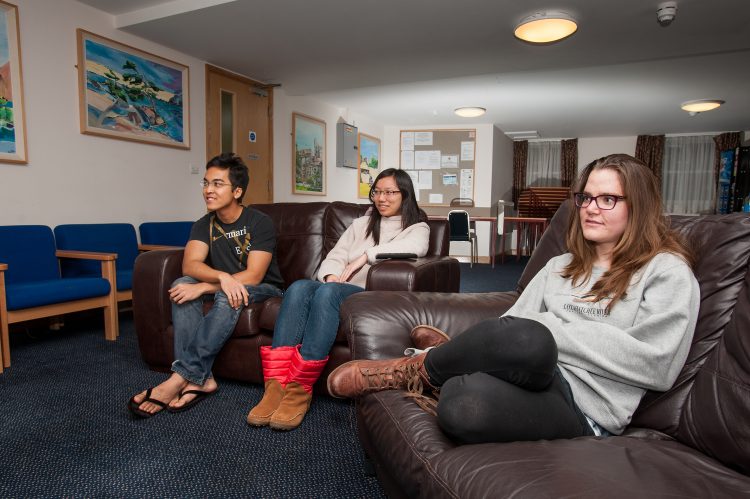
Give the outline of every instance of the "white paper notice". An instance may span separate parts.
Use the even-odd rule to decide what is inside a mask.
[[[458,183],[457,178],[457,174],[443,174],[442,177],[443,181],[443,185],[457,185]]]
[[[410,150],[414,150],[414,132],[401,132],[401,151]]]
[[[460,196],[458,197],[472,199],[473,195],[473,169],[460,169]]]
[[[414,132],[414,145],[419,146],[431,146],[433,143],[433,132]]]
[[[474,159],[475,142],[471,141],[461,141],[461,161],[473,161]]]
[[[420,189],[432,189],[432,171],[419,171],[418,184]]]
[[[442,204],[443,202],[443,195],[441,194],[437,194],[431,193],[429,196],[429,203],[432,204]]]
[[[419,184],[419,172],[414,170],[411,170],[406,172],[411,178],[413,184],[415,189],[420,189]]]
[[[428,151],[415,151],[414,167],[417,169],[440,169],[441,157],[441,152],[438,150],[432,150]]]
[[[414,151],[406,150],[401,151],[401,169],[405,170],[409,170],[414,169]]]
[[[441,159],[441,164],[442,168],[458,168],[459,159],[459,155],[443,155]]]

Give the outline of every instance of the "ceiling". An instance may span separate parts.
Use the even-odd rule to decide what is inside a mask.
[[[114,25],[122,30],[252,78],[281,85],[287,94],[311,96],[341,108],[344,118],[350,110],[388,125],[459,125],[467,123],[492,123],[505,132],[535,130],[544,138],[625,136],[643,134],[712,132],[750,129],[750,0],[679,0],[676,20],[665,28],[656,23],[657,0],[164,0],[78,0],[113,15]],[[536,47],[513,38],[512,30],[522,18],[544,9],[563,10],[578,19],[579,30],[565,41]],[[727,101],[720,109],[691,116],[678,107],[682,101],[714,97]],[[468,119],[455,117],[452,109],[462,106],[487,107],[486,116]]]

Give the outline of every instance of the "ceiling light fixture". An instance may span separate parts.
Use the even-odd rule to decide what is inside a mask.
[[[454,110],[455,114],[461,117],[465,117],[470,118],[482,116],[486,113],[486,109],[481,107],[459,107]]]
[[[714,99],[700,99],[696,100],[685,101],[681,104],[681,108],[686,111],[692,115],[703,112],[709,111],[717,108],[726,102],[724,100]]]
[[[538,44],[555,42],[563,39],[573,34],[577,29],[577,24],[575,19],[565,12],[553,11],[538,12],[523,19],[516,27],[513,34],[518,38],[525,41]]]

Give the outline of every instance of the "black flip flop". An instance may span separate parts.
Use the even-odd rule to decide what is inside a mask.
[[[168,409],[168,404],[166,403],[150,397],[153,387],[151,387],[146,392],[145,398],[139,402],[135,402],[135,396],[131,397],[128,403],[128,409],[136,416],[143,418],[149,418],[161,412],[165,409]],[[150,413],[142,410],[140,407],[144,402],[149,402],[160,406],[162,409],[154,413]]]
[[[178,407],[167,406],[166,409],[171,413],[176,413],[183,412],[191,408],[199,403],[211,395],[215,394],[218,390],[218,388],[214,390],[209,392],[200,390],[187,390],[180,392],[179,397],[180,399],[185,395],[196,395],[191,401],[187,403],[182,406]]]

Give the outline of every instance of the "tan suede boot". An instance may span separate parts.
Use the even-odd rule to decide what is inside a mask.
[[[271,378],[265,382],[265,391],[263,397],[259,403],[251,409],[247,416],[247,423],[254,426],[265,426],[269,425],[272,416],[279,406],[284,395],[285,391],[279,380]]]
[[[295,350],[290,367],[283,399],[272,416],[269,424],[272,429],[281,430],[291,430],[296,428],[300,425],[310,406],[312,399],[312,386],[319,377],[329,357],[318,360],[304,360],[300,354],[298,346]]]
[[[297,348],[290,346],[285,346],[274,348],[267,346],[261,346],[260,353],[265,383],[265,393],[260,402],[249,411],[247,418],[248,424],[255,426],[267,426],[273,414],[280,404],[284,394],[284,384],[288,376],[292,358]]]

